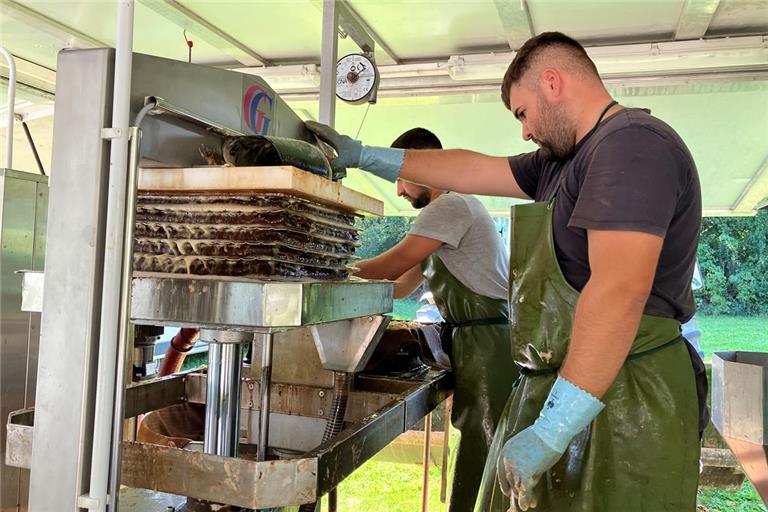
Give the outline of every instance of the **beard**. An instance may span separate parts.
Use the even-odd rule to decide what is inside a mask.
[[[415,197],[405,194],[405,197],[411,204],[415,209],[421,209],[427,206],[430,202],[430,193],[427,191],[423,191]]]
[[[540,147],[542,156],[548,160],[563,160],[572,156],[576,145],[574,124],[569,120],[563,105],[553,105],[547,102],[542,95],[538,98],[540,117],[539,130],[540,138],[533,138]]]

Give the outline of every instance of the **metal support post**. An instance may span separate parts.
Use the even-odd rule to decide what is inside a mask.
[[[452,397],[450,397],[445,400],[443,421],[444,427],[443,431],[444,435],[443,442],[443,448],[441,468],[441,478],[440,499],[441,503],[445,503],[447,498],[448,463],[449,457],[449,445],[450,433],[451,415]]]
[[[270,400],[270,394],[272,365],[273,333],[264,334],[263,340],[262,353],[262,371],[260,385],[261,400],[259,422],[259,441],[257,449],[257,460],[260,461],[266,460],[268,444]]]
[[[119,316],[117,340],[117,364],[116,369],[112,437],[110,456],[110,478],[109,482],[110,510],[114,512],[118,509],[118,498],[120,486],[120,477],[124,423],[125,383],[130,380],[127,368],[132,366],[130,362],[130,353],[133,348],[132,328],[129,322],[130,308],[130,287],[132,271],[133,237],[138,174],[137,170],[140,139],[140,130],[134,126],[130,130],[130,145],[128,171],[128,190],[126,195],[124,240],[122,244],[123,252],[120,288]]]
[[[128,129],[130,110],[130,90],[132,67],[132,44],[133,38],[134,4],[132,0],[117,2],[117,28],[112,119],[112,129],[115,136],[111,141],[105,247],[98,363],[92,459],[88,508],[92,510],[104,511],[106,507],[108,484],[111,490],[119,489],[119,475],[110,475],[110,456],[113,438],[119,433],[113,431],[114,418],[118,415],[114,402],[117,374],[118,342],[121,324],[127,325],[127,317],[121,323],[122,309],[127,315],[127,305],[121,309],[123,270],[128,263],[124,259],[124,240],[126,229],[126,200],[128,157]],[[110,496],[110,511],[116,512],[117,506],[117,494]]]
[[[206,453],[230,457],[236,457],[238,453],[239,437],[240,389],[240,381],[242,361],[242,345],[238,343],[210,343],[209,348],[209,360],[207,382],[206,413],[206,427],[204,441],[204,449]]]
[[[14,119],[15,94],[16,82],[16,73],[15,60],[9,51],[5,47],[0,47],[0,53],[4,56],[8,63],[9,72],[8,81],[6,123],[6,139],[5,162],[3,166],[8,169],[12,168],[13,133]]]
[[[321,51],[320,103],[319,108],[319,121],[332,127],[335,123],[336,81],[336,67],[338,47],[338,40],[339,12],[337,6],[337,0],[323,0],[322,42]]]
[[[431,432],[431,412],[425,416],[424,444],[423,457],[423,469],[422,492],[421,512],[428,512],[429,475]]]

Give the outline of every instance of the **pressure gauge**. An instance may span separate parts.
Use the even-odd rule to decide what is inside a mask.
[[[367,101],[375,103],[379,77],[378,71],[371,57],[361,54],[351,54],[343,57],[337,62],[337,74],[336,93],[337,97],[347,102],[355,104]]]

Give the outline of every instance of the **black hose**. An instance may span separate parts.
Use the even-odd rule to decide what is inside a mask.
[[[329,418],[322,439],[322,444],[340,433],[343,429],[344,422],[349,394],[351,374],[346,372],[334,372],[334,394],[331,405]],[[336,508],[336,489],[334,488],[329,493],[329,512],[335,512]],[[299,512],[315,512],[317,502],[299,506]]]

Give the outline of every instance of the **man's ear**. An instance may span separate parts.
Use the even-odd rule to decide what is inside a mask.
[[[552,68],[545,68],[541,73],[541,84],[544,95],[551,100],[559,99],[563,91],[563,78],[559,70]]]

